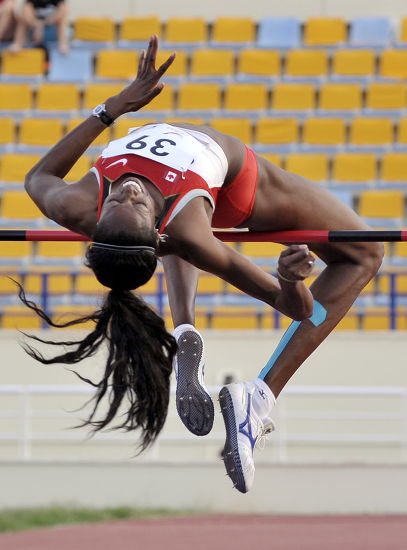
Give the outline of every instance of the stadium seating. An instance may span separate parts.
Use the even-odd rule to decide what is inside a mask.
[[[167,46],[171,45],[195,47],[200,47],[208,40],[207,22],[202,18],[198,17],[186,17],[182,18],[176,17],[169,17],[166,24],[164,38]]]
[[[246,81],[261,81],[269,83],[271,79],[277,78],[280,73],[281,58],[278,51],[270,50],[251,49],[247,48],[242,50],[238,55],[238,63],[236,77],[237,80]]]
[[[351,22],[350,28],[349,43],[351,47],[375,47],[382,48],[387,47],[391,44],[394,37],[394,32],[391,20],[386,17],[365,16],[354,18]]]
[[[41,48],[30,49],[26,48],[17,53],[13,53],[8,50],[3,50],[2,55],[2,59],[1,80],[13,80],[26,79],[30,81],[34,79],[41,80],[45,73],[45,51]]]
[[[340,18],[309,18],[306,22],[304,28],[304,44],[307,46],[338,46],[344,44],[347,38],[347,25],[345,20]]]
[[[256,36],[256,28],[254,20],[248,17],[219,17],[214,20],[210,44],[213,47],[246,47],[254,44]]]
[[[407,196],[407,48],[407,16],[400,21],[400,33],[395,22],[386,17],[360,17],[346,21],[338,17],[263,17],[256,21],[252,17],[222,16],[209,21],[201,17],[132,16],[116,21],[103,17],[77,17],[72,24],[72,50],[64,56],[51,46],[48,64],[43,49],[25,48],[15,56],[6,49],[1,50],[0,83],[0,212],[2,227],[41,227],[50,224],[23,191],[23,179],[42,153],[89,115],[94,106],[118,92],[136,73],[139,53],[153,33],[159,35],[161,44],[156,65],[161,65],[176,48],[178,54],[164,78],[164,91],[142,110],[121,118],[99,135],[65,177],[68,182],[78,181],[85,175],[108,141],[125,135],[130,128],[157,121],[204,123],[223,133],[237,137],[275,165],[328,187],[340,200],[353,207],[376,228],[402,228],[405,223],[405,200]],[[75,313],[87,311],[104,290],[91,275],[82,273],[83,245],[75,242],[63,247],[45,243],[0,243],[0,265],[18,270],[35,269],[20,278],[32,296],[40,296],[44,279],[39,270],[48,273],[47,288],[53,310],[72,301],[82,306]],[[200,328],[286,328],[291,321],[245,303],[241,292],[211,276],[201,277],[199,292],[205,305],[198,304],[197,320]],[[340,324],[338,329],[376,329],[390,326],[385,309],[366,309],[364,304],[386,299],[390,287],[385,277],[365,288],[360,304]],[[273,267],[281,247],[267,243],[239,243],[238,249],[266,268]],[[25,310],[11,309],[1,317],[2,326],[41,326],[41,322]],[[407,265],[405,244],[386,245],[385,264]],[[3,305],[14,303],[15,289],[0,282],[0,300]],[[152,304],[158,288],[157,276],[139,290]],[[243,310],[229,309],[210,300],[226,298],[228,308],[239,304]],[[400,274],[397,291],[407,295],[406,283]],[[407,317],[400,314],[399,329],[407,329]],[[53,269],[73,271],[55,274]]]
[[[284,75],[287,80],[317,81],[327,76],[328,66],[328,55],[324,50],[302,49],[298,50],[297,49],[288,51],[285,62],[285,71]]]
[[[298,48],[301,43],[301,29],[300,22],[297,18],[291,17],[265,17],[260,20],[259,25],[257,41],[257,46],[260,48],[279,49]]]
[[[130,16],[123,19],[120,26],[118,40],[118,46],[126,48],[134,48],[141,45],[144,47],[149,38],[153,35],[161,36],[161,23],[158,17],[154,16]]]
[[[223,81],[232,76],[234,65],[234,51],[225,49],[219,50],[204,49],[194,50],[191,56],[191,62],[190,75],[191,79]]]
[[[349,82],[353,81],[360,82],[366,82],[373,78],[375,70],[375,52],[371,49],[364,50],[362,49],[339,49],[333,53],[331,78],[338,81]]]
[[[56,113],[63,115],[73,116],[77,114],[80,108],[80,91],[78,86],[74,83],[66,83],[62,84],[56,83],[47,83],[49,82],[40,84],[37,90],[36,103],[36,110],[40,111],[39,115],[48,114],[54,115]]]

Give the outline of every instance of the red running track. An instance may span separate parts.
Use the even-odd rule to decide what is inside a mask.
[[[113,550],[217,550],[331,550],[407,550],[407,516],[326,516],[322,517],[236,516],[214,516],[161,519],[120,521],[80,526],[67,526],[0,535],[0,548],[6,550]]]

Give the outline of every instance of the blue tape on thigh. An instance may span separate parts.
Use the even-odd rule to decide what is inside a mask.
[[[296,331],[303,321],[293,321],[284,334],[273,354],[258,376],[260,379],[264,379],[271,369],[289,342]],[[319,302],[314,300],[314,307],[312,316],[307,319],[312,322],[317,327],[325,321],[327,314],[327,310]]]

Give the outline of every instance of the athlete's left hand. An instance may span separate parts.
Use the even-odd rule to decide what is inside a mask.
[[[143,50],[140,55],[137,76],[135,80],[118,94],[110,98],[106,102],[106,108],[108,113],[114,118],[126,113],[137,111],[152,101],[162,90],[165,85],[159,81],[175,59],[175,52],[157,69],[155,67],[156,58],[158,47],[158,37],[154,34],[150,39],[147,52]]]

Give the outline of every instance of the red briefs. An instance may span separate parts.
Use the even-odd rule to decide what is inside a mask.
[[[251,214],[255,200],[258,174],[258,168],[256,156],[254,152],[246,147],[246,157],[240,172],[230,184],[221,188],[217,196],[216,205],[212,221],[212,226],[218,228],[230,228],[237,227],[242,224]]]

